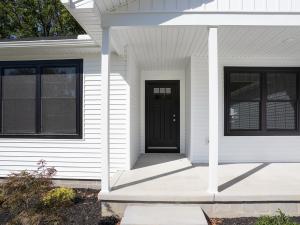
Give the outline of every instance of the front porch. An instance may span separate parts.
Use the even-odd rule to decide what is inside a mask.
[[[300,202],[300,178],[298,174],[300,170],[300,163],[248,163],[226,164],[220,164],[218,168],[218,193],[214,194],[207,193],[208,185],[208,165],[204,164],[192,164],[185,156],[177,154],[146,154],[141,155],[133,169],[129,171],[122,171],[114,175],[111,180],[112,190],[108,193],[101,193],[99,198],[103,201],[134,202],[179,203],[241,203],[246,202],[250,203],[277,202]]]
[[[300,168],[300,139],[298,135],[241,136],[227,135],[223,132],[229,116],[224,107],[229,98],[225,98],[225,67],[282,68],[299,68],[299,56],[300,42],[298,38],[300,31],[299,27],[217,27],[175,26],[173,27],[115,27],[104,30],[103,46],[107,46],[102,53],[102,64],[104,87],[102,91],[104,101],[103,108],[105,117],[102,128],[107,136],[103,137],[103,162],[102,189],[100,195],[101,201],[146,202],[221,203],[228,202],[236,203],[245,202],[300,202],[300,183],[296,173]],[[159,81],[175,80],[180,82],[180,115],[179,119],[180,133],[178,137],[180,155],[147,154],[146,131],[146,81]],[[258,125],[263,117],[265,122],[266,113],[251,114],[251,107],[245,107],[246,113],[241,116],[241,123],[238,128],[246,130],[251,127],[251,123],[245,125],[244,121],[256,120]],[[126,72],[119,72],[121,66],[114,70],[116,59],[125,58]],[[275,93],[282,93],[280,87]],[[296,108],[293,113],[299,114]],[[153,94],[157,94],[154,87]]]

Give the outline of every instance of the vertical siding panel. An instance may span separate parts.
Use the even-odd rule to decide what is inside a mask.
[[[243,0],[243,10],[246,11],[253,11],[254,9],[254,0]]]
[[[266,6],[267,2],[266,1],[268,0],[255,0],[255,11],[265,11],[266,10]]]
[[[130,2],[128,5],[128,10],[131,11],[138,11],[140,6],[140,2],[138,1],[132,1],[134,2]]]
[[[291,9],[291,0],[280,0],[280,11],[290,11]]]
[[[164,10],[164,0],[153,0],[153,10],[160,10],[158,11]]]
[[[177,8],[177,0],[165,0],[165,7],[167,11],[175,11]]]
[[[230,0],[230,10],[233,11],[242,11],[243,9],[243,1],[241,0]]]
[[[190,9],[189,0],[177,0],[177,6],[179,11],[183,11],[188,10]]]
[[[205,3],[208,1],[206,0],[190,0],[190,5],[192,10],[199,11],[203,11],[205,8]]]
[[[230,0],[219,0],[218,5],[220,11],[228,11],[230,8]]]
[[[293,7],[294,11],[300,11],[300,1],[298,0],[294,0],[294,2]]]
[[[213,1],[207,1],[205,5],[205,9],[208,11],[217,11],[218,9],[218,1],[220,0],[215,0]]]
[[[175,10],[182,11],[241,11],[239,12],[248,11],[253,11],[266,12],[270,11],[274,12],[281,11],[300,11],[300,4],[298,0],[140,0],[136,1],[130,2],[128,7],[130,11],[138,10],[139,6],[141,10],[148,10],[159,11],[163,10],[168,11],[173,11]],[[121,6],[120,11],[124,10],[125,8]]]
[[[278,11],[279,9],[279,5],[280,7],[279,2],[278,0],[267,0],[267,7],[268,11]]]
[[[140,0],[140,9],[143,11],[147,11],[152,10],[152,1],[150,0]]]

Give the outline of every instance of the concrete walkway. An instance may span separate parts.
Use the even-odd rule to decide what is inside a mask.
[[[219,166],[219,193],[215,195],[207,193],[208,177],[208,165],[193,165],[184,156],[173,154],[149,154],[141,156],[133,170],[120,172],[114,176],[112,180],[113,188],[111,192],[106,194],[100,194],[100,199],[105,200],[152,202],[182,202],[186,203],[209,202],[237,202],[248,201],[252,202],[261,201],[300,201],[300,178],[299,174],[300,168],[300,163],[259,163],[237,164],[224,164]]]
[[[208,223],[200,206],[183,205],[170,205],[164,204],[166,205],[131,205],[127,207],[125,211],[124,216],[121,222],[121,225],[207,225]]]

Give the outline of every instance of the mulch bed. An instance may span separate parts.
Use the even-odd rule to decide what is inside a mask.
[[[247,217],[243,218],[239,218],[223,219],[211,219],[211,221],[210,225],[254,225],[257,219],[258,218],[252,218]],[[295,222],[300,224],[300,217],[294,217],[291,219]]]
[[[75,199],[75,204],[72,206],[61,210],[61,214],[64,219],[64,225],[117,225],[119,221],[117,218],[111,217],[101,218],[100,211],[101,213],[101,205],[97,198],[99,190],[86,189],[76,189],[79,197]],[[0,207],[0,225],[3,225],[7,223],[9,219],[9,213]]]

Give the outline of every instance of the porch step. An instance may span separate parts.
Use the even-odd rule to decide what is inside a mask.
[[[201,208],[201,207],[194,205],[189,205],[167,204],[162,205],[130,205],[125,209],[124,216],[121,222],[121,225],[184,225],[209,225]]]

